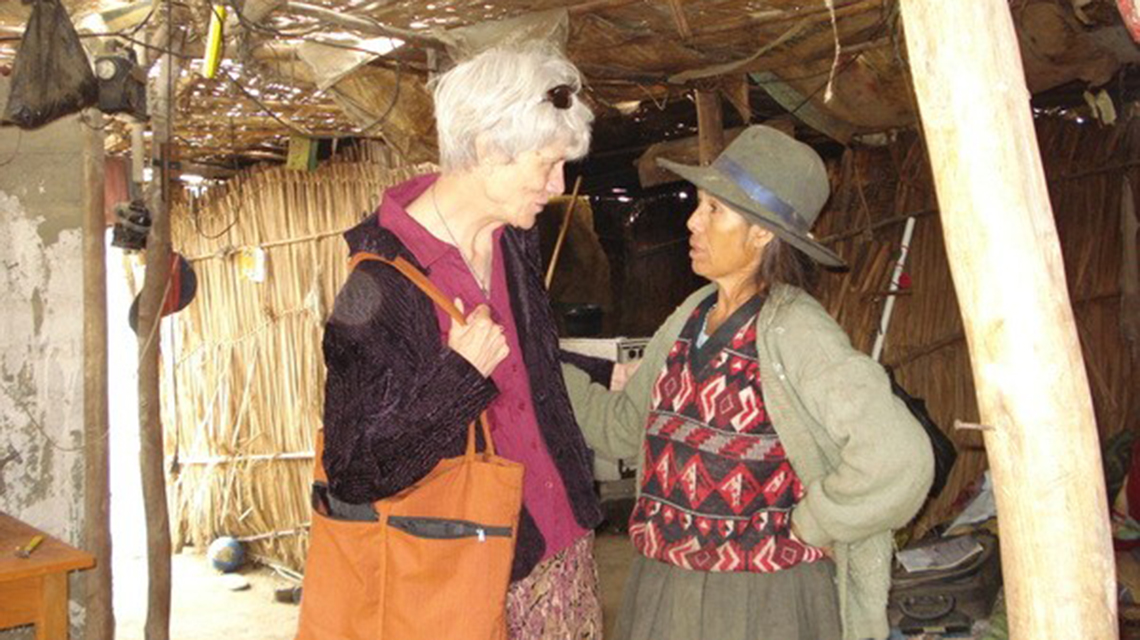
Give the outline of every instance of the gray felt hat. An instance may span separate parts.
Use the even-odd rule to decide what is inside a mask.
[[[833,267],[846,267],[844,261],[835,253],[815,240],[810,230],[831,193],[824,162],[811,147],[774,128],[762,125],[747,127],[708,167],[683,165],[663,158],[656,160],[659,164],[721,200],[745,216],[748,221],[759,224],[821,264]]]

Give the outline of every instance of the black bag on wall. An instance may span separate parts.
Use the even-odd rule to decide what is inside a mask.
[[[903,401],[913,416],[919,421],[930,439],[934,455],[934,479],[928,495],[930,499],[936,498],[945,486],[956,459],[957,453],[954,444],[929,415],[924,400],[912,396],[897,383],[892,372],[888,370],[893,393]]]
[[[15,59],[9,96],[3,117],[23,129],[33,129],[97,103],[98,97],[98,84],[75,29],[66,10],[58,0],[35,0],[28,23]]]

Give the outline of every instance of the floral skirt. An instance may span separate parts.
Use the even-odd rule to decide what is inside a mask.
[[[564,550],[542,562],[524,579],[512,584],[508,592],[506,605],[509,636],[510,640],[602,640],[602,611],[599,595],[597,566],[594,557],[594,535],[592,531]]]

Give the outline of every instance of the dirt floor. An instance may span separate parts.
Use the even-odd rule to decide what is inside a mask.
[[[275,589],[295,584],[268,569],[258,567],[245,569],[240,575],[249,581],[249,589],[230,592],[222,575],[213,569],[205,556],[190,551],[173,556],[173,589],[171,623],[171,640],[292,640],[296,630],[298,606],[275,601]],[[146,611],[146,570],[144,557],[132,555],[118,560],[115,570],[116,640],[143,640]],[[596,553],[599,567],[607,637],[612,628],[632,554],[632,546],[623,534],[604,534],[597,538]]]
[[[238,574],[249,581],[249,589],[234,592],[227,588],[224,575],[213,569],[205,556],[191,552],[175,555],[172,559],[173,588],[170,637],[175,640],[292,640],[295,634],[298,609],[296,605],[276,602],[274,596],[275,588],[291,586],[290,582],[265,568],[249,568]],[[140,561],[135,570],[115,573],[116,640],[143,640],[147,605],[145,562]]]

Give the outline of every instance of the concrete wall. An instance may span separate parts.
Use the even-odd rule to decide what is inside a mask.
[[[22,460],[8,463],[1,473],[0,509],[74,545],[81,543],[83,527],[83,307],[81,238],[84,194],[82,124],[75,116],[30,132],[11,127],[0,127],[0,461],[13,449]],[[83,618],[75,602],[77,581],[73,578],[72,624]],[[7,102],[7,80],[0,77],[0,107]],[[19,636],[0,632],[0,639]]]

